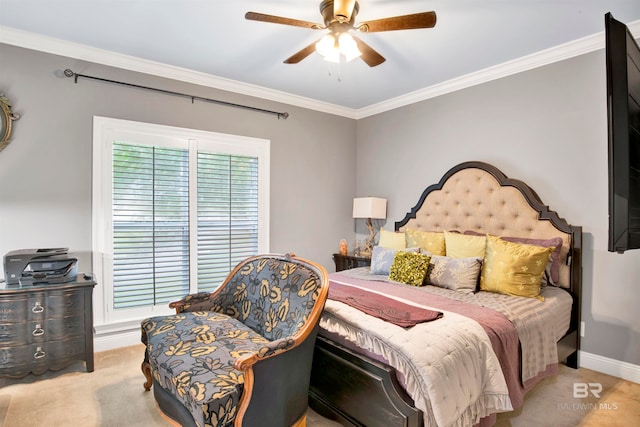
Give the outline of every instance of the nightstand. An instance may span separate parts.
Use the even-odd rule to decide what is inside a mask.
[[[361,267],[370,266],[371,262],[371,258],[349,255],[333,254],[333,257],[336,268],[336,271],[340,271],[354,268]]]

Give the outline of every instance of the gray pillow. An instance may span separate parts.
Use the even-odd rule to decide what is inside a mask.
[[[396,253],[401,251],[414,252],[419,252],[419,248],[397,249],[379,246],[375,246],[372,251],[371,264],[371,273],[378,275],[389,275]]]
[[[426,279],[427,284],[433,285],[445,288],[468,293],[474,292],[477,286],[482,264],[482,258],[475,257],[465,258],[455,258],[443,256],[432,255]]]

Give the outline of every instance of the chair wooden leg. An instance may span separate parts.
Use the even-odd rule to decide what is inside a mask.
[[[306,417],[307,419],[306,413],[297,421],[296,421],[292,427],[306,427]]]
[[[150,391],[152,384],[152,379],[151,368],[149,362],[145,360],[146,361],[143,361],[141,365],[141,369],[147,380],[144,384],[145,391]]]

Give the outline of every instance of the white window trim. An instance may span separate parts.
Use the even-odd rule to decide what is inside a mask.
[[[92,269],[97,284],[94,291],[94,323],[97,335],[106,335],[128,330],[139,329],[139,321],[150,315],[169,314],[173,312],[167,307],[157,307],[151,310],[145,309],[129,310],[127,314],[115,313],[108,304],[112,299],[112,273],[111,268],[113,260],[112,246],[113,229],[110,217],[104,213],[112,208],[111,182],[103,178],[112,175],[112,161],[111,143],[119,137],[134,134],[138,140],[152,137],[154,145],[176,146],[172,141],[178,140],[204,148],[214,143],[217,150],[239,155],[258,156],[259,186],[258,253],[269,253],[269,222],[270,140],[161,125],[95,116],[93,123],[92,242]]]

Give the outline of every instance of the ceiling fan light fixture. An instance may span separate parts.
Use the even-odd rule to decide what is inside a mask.
[[[323,59],[329,62],[335,63],[339,63],[340,61],[340,53],[338,49],[335,49],[327,55],[324,56]]]
[[[349,61],[361,56],[362,54],[358,48],[357,44],[353,37],[349,33],[341,33],[338,39],[339,50],[341,54],[345,56],[346,60]]]
[[[315,46],[317,52],[327,61],[336,63],[340,62],[340,56],[343,55],[347,61],[350,61],[362,55],[361,54],[356,42],[350,34],[345,32],[339,34],[337,37],[332,33],[327,34],[318,41]]]
[[[334,55],[334,51],[336,51],[336,40],[334,36],[330,33],[323,36],[315,45],[317,52],[324,57]]]

